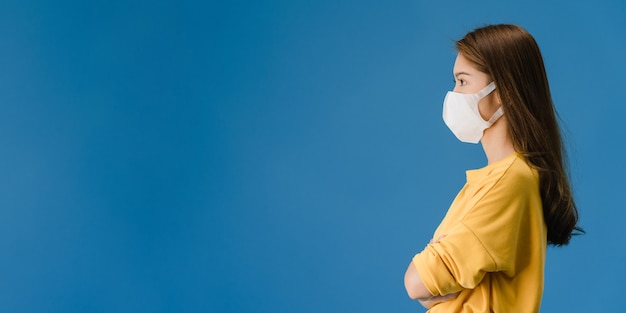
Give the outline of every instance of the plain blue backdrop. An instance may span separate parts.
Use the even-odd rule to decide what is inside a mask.
[[[454,40],[476,27],[493,23],[517,23],[533,33],[543,52],[555,104],[560,115],[570,157],[572,181],[586,235],[572,239],[571,246],[549,249],[542,312],[626,312],[622,285],[626,278],[623,221],[626,217],[622,198],[626,171],[623,165],[626,70],[626,4],[622,1],[182,1],[1,1],[0,7],[0,312],[424,312],[417,303],[408,299],[403,288],[403,273],[413,255],[423,249],[464,180],[464,170],[486,165],[481,146],[459,143],[441,121],[442,98],[453,85]]]

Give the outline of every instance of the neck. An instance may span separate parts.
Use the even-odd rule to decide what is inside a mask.
[[[481,140],[481,143],[489,164],[499,161],[515,152],[514,146],[508,131],[508,123],[505,116],[503,116],[496,122],[490,128],[486,129]]]

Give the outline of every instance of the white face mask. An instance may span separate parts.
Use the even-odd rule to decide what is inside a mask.
[[[475,94],[465,94],[449,91],[444,99],[443,112],[443,117],[444,121],[448,127],[460,141],[470,143],[477,143],[481,140],[484,130],[490,127],[503,115],[503,110],[501,106],[488,121],[483,120],[480,114],[478,106],[479,101],[491,93],[496,88],[493,81],[490,84]]]

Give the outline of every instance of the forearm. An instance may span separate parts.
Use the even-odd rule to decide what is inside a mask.
[[[405,288],[409,297],[414,300],[427,299],[432,298],[433,296],[424,284],[415,267],[411,262],[407,268],[404,278]]]
[[[404,277],[405,283],[405,287],[410,298],[418,301],[423,307],[430,309],[435,305],[455,298],[460,292],[456,292],[442,296],[443,295],[433,295],[425,285],[420,276],[415,265],[411,262],[408,267]],[[446,236],[444,234],[435,240],[431,240],[428,244],[436,244]]]

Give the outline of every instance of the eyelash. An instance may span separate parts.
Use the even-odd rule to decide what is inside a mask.
[[[463,80],[459,80],[458,82],[460,83],[460,86],[463,86],[467,83]],[[457,80],[455,79],[453,79],[453,82],[455,86],[457,84]]]

